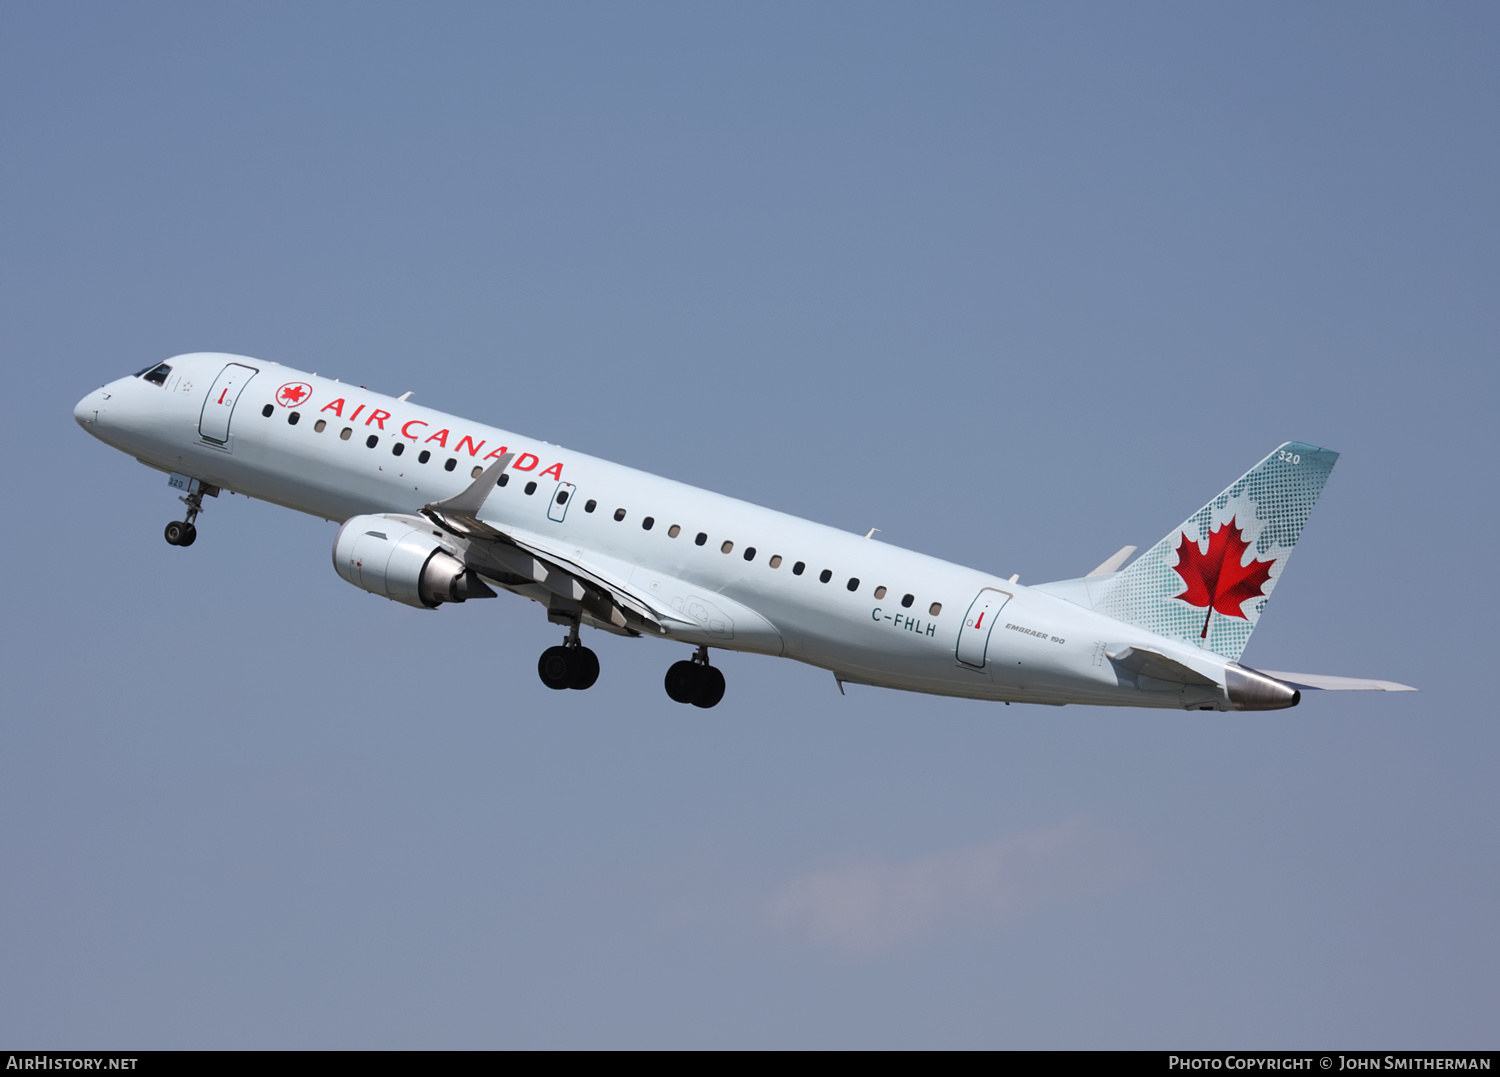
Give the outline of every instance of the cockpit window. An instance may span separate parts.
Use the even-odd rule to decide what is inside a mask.
[[[144,369],[136,375],[151,383],[162,386],[165,382],[172,369],[170,365],[163,363]]]

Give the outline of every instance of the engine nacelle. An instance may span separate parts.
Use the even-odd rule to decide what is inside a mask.
[[[495,597],[495,593],[464,565],[463,561],[445,548],[423,521],[397,516],[360,515],[345,522],[337,535],[333,550],[334,567],[343,579],[367,591],[419,608],[435,608],[444,602],[462,602],[471,598]]]

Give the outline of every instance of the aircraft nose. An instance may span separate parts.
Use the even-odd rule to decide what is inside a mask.
[[[86,430],[92,431],[97,428],[104,401],[106,397],[102,390],[96,390],[83,398],[76,404],[73,413],[75,421]]]

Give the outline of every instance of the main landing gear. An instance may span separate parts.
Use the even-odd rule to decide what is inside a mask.
[[[546,686],[555,690],[573,689],[582,691],[589,688],[598,680],[600,665],[597,656],[591,649],[581,645],[579,638],[579,625],[574,623],[563,645],[552,647],[543,652],[538,663],[539,676]]]
[[[202,509],[202,501],[203,493],[199,490],[178,499],[188,506],[186,520],[169,522],[164,531],[165,540],[171,545],[184,547],[192,545],[198,535],[194,521]]]
[[[676,662],[668,670],[665,679],[665,690],[673,701],[685,704],[690,703],[701,708],[711,708],[722,700],[726,687],[725,679],[721,671],[709,664],[707,646],[700,646],[693,659]]]

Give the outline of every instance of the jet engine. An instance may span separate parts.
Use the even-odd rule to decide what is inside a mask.
[[[367,591],[419,608],[435,608],[444,602],[462,602],[468,599],[495,597],[496,592],[483,583],[451,548],[440,541],[424,521],[409,517],[362,515],[347,520],[338,533],[333,550],[334,567],[343,579]]]

